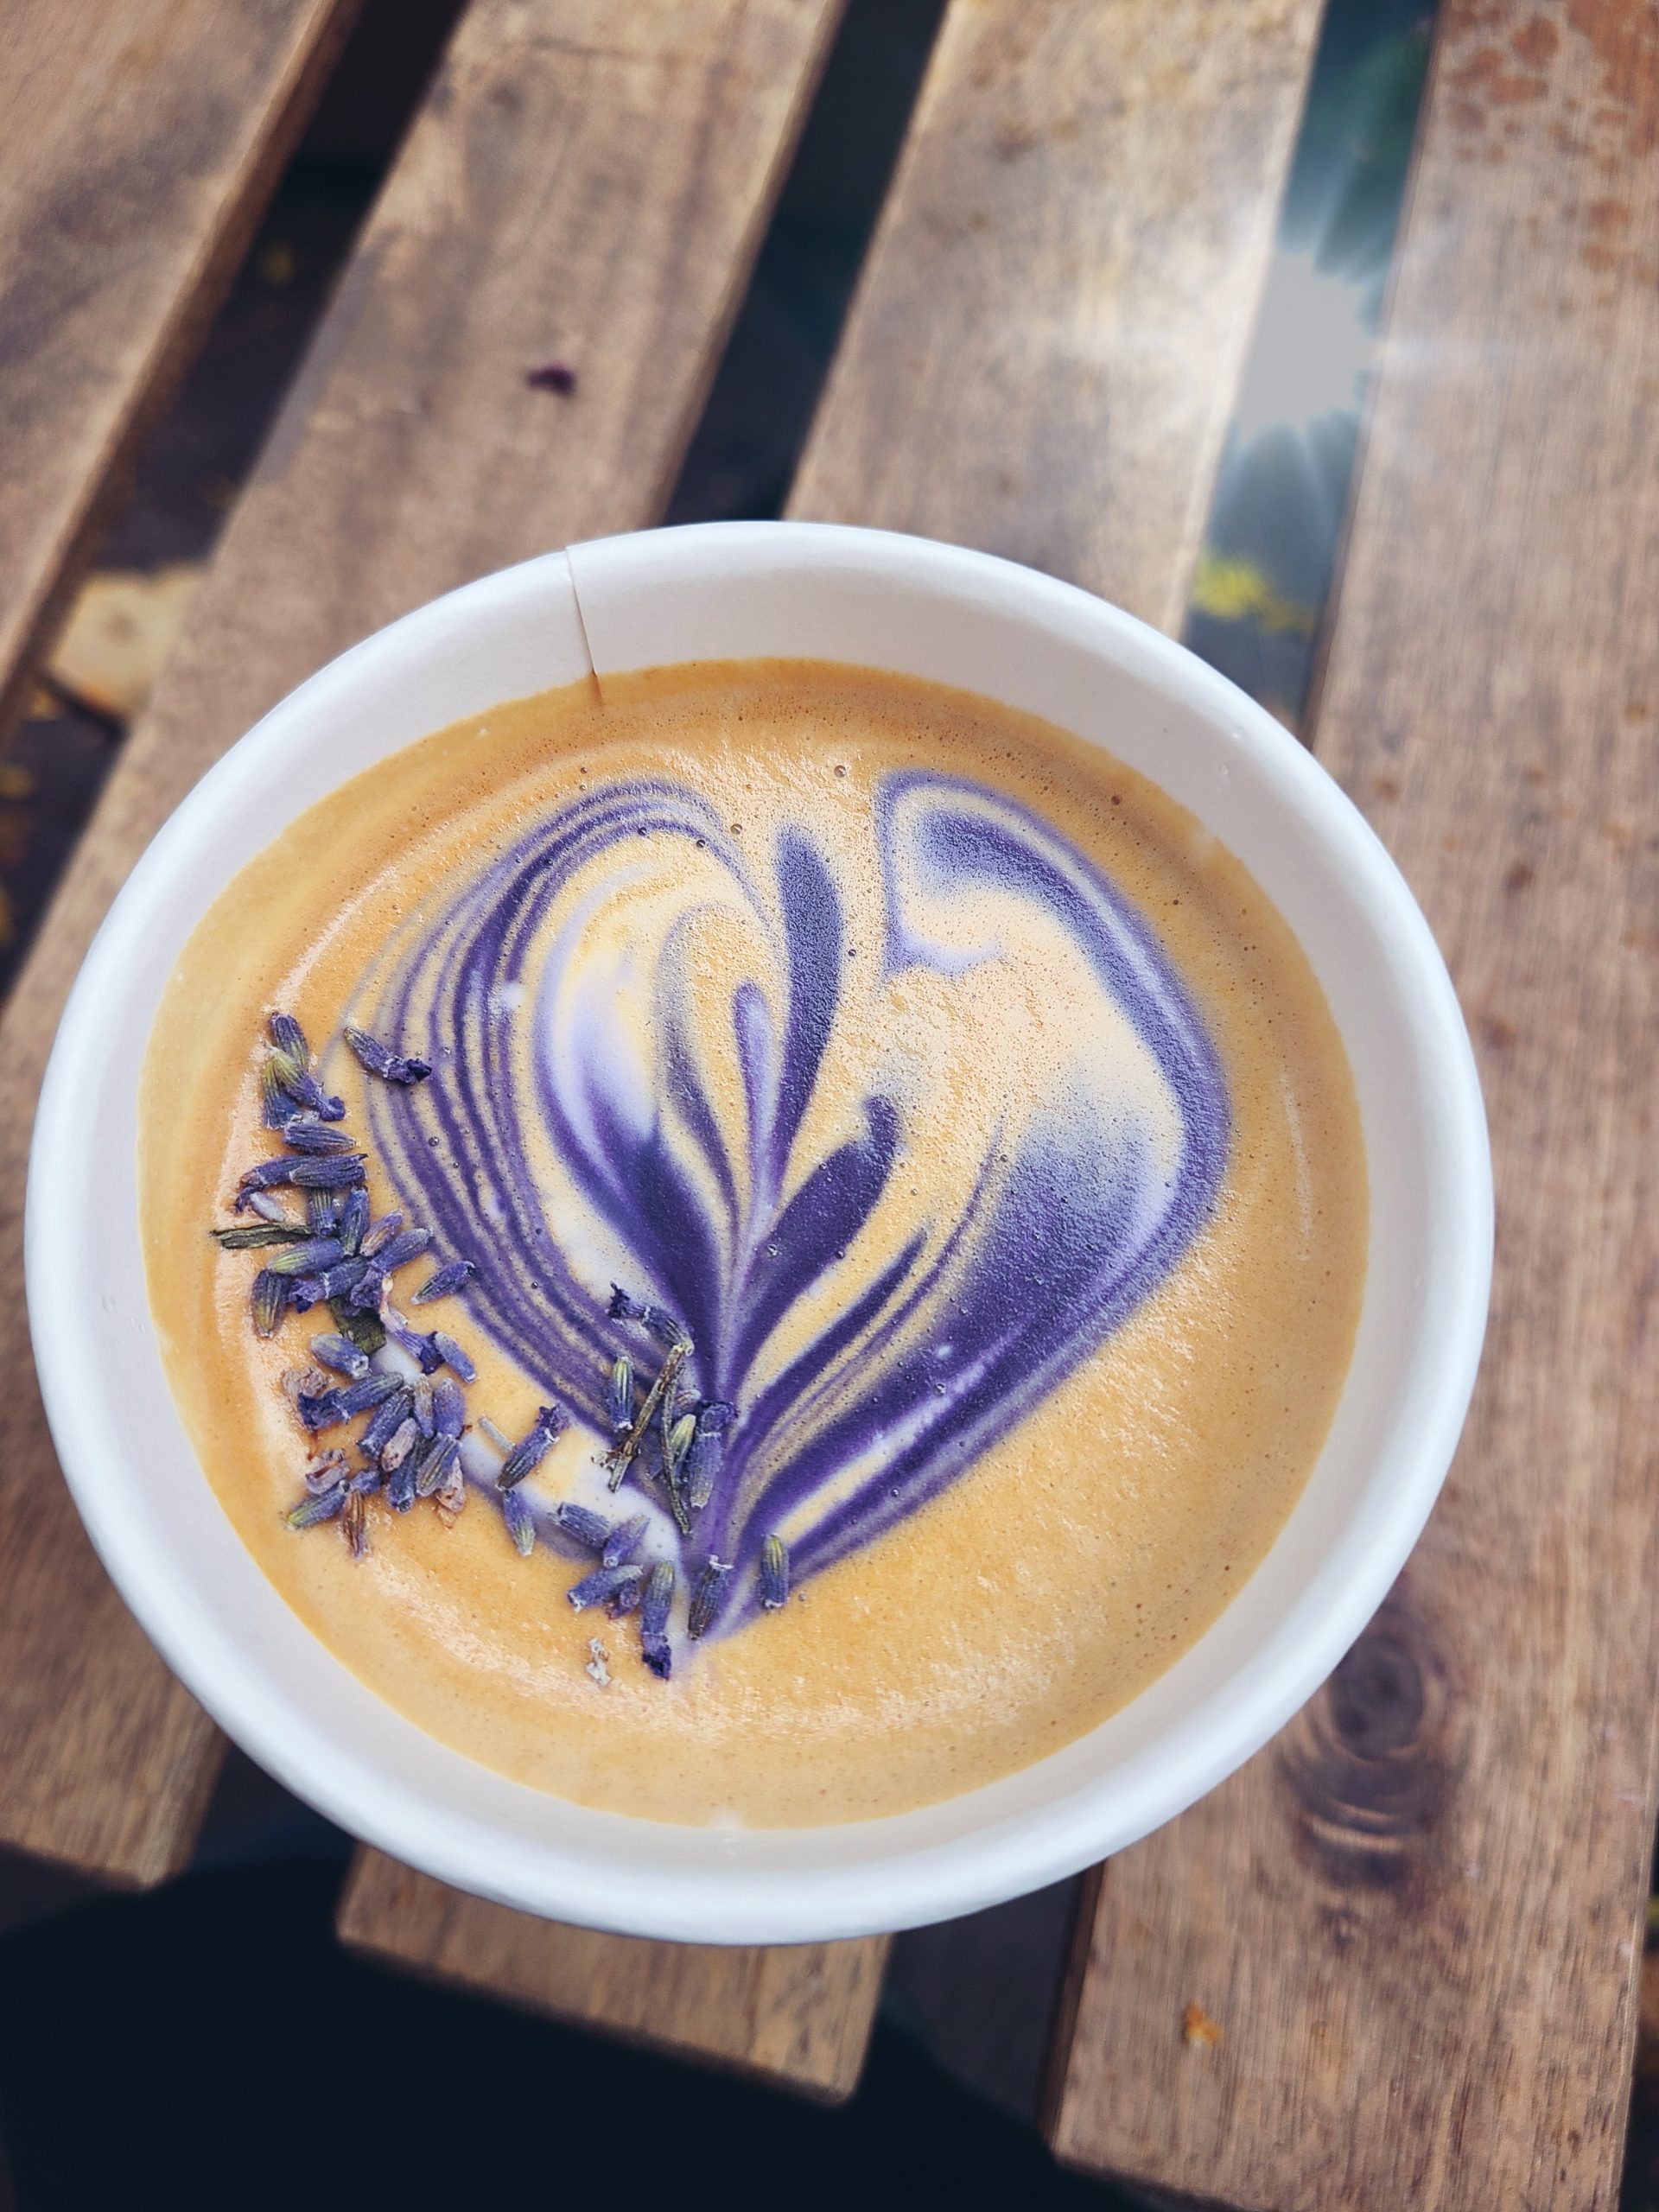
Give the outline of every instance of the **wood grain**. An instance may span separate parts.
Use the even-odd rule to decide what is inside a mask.
[[[765,1948],[662,1944],[606,1936],[537,1920],[460,1893],[377,1853],[365,1852],[339,1916],[338,1929],[345,1942],[365,1953],[639,2043],[722,2066],[827,2101],[843,2099],[856,2084],[879,1997],[887,1945],[874,1942]]]
[[[104,500],[119,485],[124,460],[189,359],[343,41],[359,0],[8,0],[0,88],[0,433],[6,461],[0,483],[0,736],[8,728],[57,615],[77,580]]]
[[[1656,1796],[1659,1237],[1653,1122],[1659,1006],[1659,823],[1654,778],[1659,664],[1659,16],[1648,0],[1465,0],[1444,10],[1383,358],[1316,713],[1318,750],[1398,855],[1444,945],[1477,1041],[1494,1138],[1498,1192],[1497,1271],[1491,1332],[1471,1421],[1446,1494],[1401,1586],[1325,1693],[1228,1787],[1106,1869],[1084,1922],[1053,2085],[1051,2136],[1066,2159],[1258,2212],[1531,2212],[1616,2204]],[[1220,2024],[1219,2044],[1183,2044],[1189,2002]]]
[[[1319,0],[958,0],[945,19],[913,125],[797,486],[791,512],[915,531],[995,551],[1085,585],[1171,632],[1179,629],[1244,349],[1262,282],[1319,16]]]
[[[21,1205],[29,1128],[48,1044],[76,968],[115,891],[159,823],[222,749],[299,678],[362,634],[464,578],[575,537],[650,522],[673,480],[837,8],[834,0],[483,0],[467,16],[360,245],[150,709],[130,739],[15,989],[0,1034],[0,1275],[21,1282]],[[129,1882],[158,1879],[187,1856],[218,1756],[215,1732],[162,1668],[96,1565],[58,1476],[33,1379],[21,1299],[0,1309],[7,1385],[0,1420],[0,1840]],[[569,397],[528,388],[524,372],[554,354],[578,371]]]

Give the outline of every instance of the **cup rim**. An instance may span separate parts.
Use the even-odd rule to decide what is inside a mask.
[[[103,1563],[164,1658],[224,1728],[281,1780],[351,1832],[461,1888],[552,1917],[670,1940],[760,1942],[829,1940],[948,1918],[1064,1878],[1168,1821],[1251,1757],[1325,1680],[1386,1594],[1427,1519],[1460,1433],[1480,1353],[1490,1286],[1492,1200],[1487,1131],[1475,1063],[1454,992],[1428,927],[1391,858],[1338,785],[1280,723],[1185,648],[1078,588],[986,554],[846,525],[785,523],[691,525],[594,542],[499,572],[424,605],[349,650],[264,715],[184,798],[118,893],[74,982],[47,1072],[31,1149],[24,1238],[28,1296],[42,1396],[67,1479]],[[83,1171],[102,1007],[123,989],[134,932],[167,876],[173,849],[235,807],[238,764],[278,746],[308,692],[435,640],[550,571],[574,577],[584,647],[602,668],[607,649],[600,620],[583,618],[582,582],[620,572],[671,589],[681,565],[712,556],[738,569],[796,562],[864,577],[927,576],[952,589],[1073,622],[1084,608],[1103,658],[1135,668],[1218,728],[1271,776],[1283,804],[1336,851],[1417,987],[1410,1002],[1418,1044],[1439,1075],[1440,1244],[1452,1323],[1427,1348],[1414,1426],[1370,1523],[1365,1551],[1309,1574],[1309,1591],[1325,1577],[1327,1607],[1253,1676],[1225,1717],[1190,1729],[1128,1788],[1105,1778],[1026,1814],[993,1820],[950,1842],[806,1874],[735,1866],[632,1867],[499,1834],[488,1819],[443,1808],[350,1757],[255,1657],[192,1607],[186,1578],[143,1511],[137,1460],[111,1456],[111,1428],[88,1379],[88,1340],[71,1325],[85,1294],[48,1230]],[[844,1835],[836,1825],[789,1835]]]

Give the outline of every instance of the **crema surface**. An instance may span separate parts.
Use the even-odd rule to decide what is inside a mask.
[[[1133,1698],[1211,1624],[1271,1545],[1312,1470],[1345,1378],[1363,1285],[1368,1191],[1355,1094],[1333,1022],[1300,948],[1244,868],[1179,808],[1111,756],[1009,709],[920,681],[810,663],[757,662],[660,671],[521,701],[427,738],[331,795],[242,871],[194,934],[169,984],[145,1065],[140,1145],[150,1302],[183,1421],[226,1513],[286,1601],[363,1681],[429,1732],[505,1774],[588,1805],[664,1820],[792,1826],[895,1813],[988,1782],[1065,1744]],[[477,1263],[463,1292],[426,1310],[477,1363],[467,1410],[518,1437],[550,1402],[571,1421],[524,1488],[538,1541],[524,1558],[504,1528],[485,1430],[468,1430],[467,1506],[456,1519],[372,1507],[369,1555],[355,1560],[336,1531],[286,1527],[309,1448],[281,1387],[327,1310],[254,1336],[248,1292],[257,1256],[213,1244],[242,1169],[270,1152],[257,1081],[267,1014],[297,1014],[367,1154],[372,1203],[432,1228],[435,1257]],[[607,1314],[613,1283],[676,1314],[692,1339],[683,1402],[733,1407],[689,1535],[642,1460],[614,1497],[606,1489],[607,1373],[620,1351],[650,1374],[663,1349]],[[645,1670],[633,1623],[570,1610],[566,1592],[590,1567],[553,1518],[560,1500],[647,1517],[642,1555],[676,1565],[673,1679]],[[340,1041],[348,1021],[432,1065],[421,1084],[378,1082]],[[794,1588],[785,1608],[760,1610],[760,1556],[770,1535],[786,1543]],[[711,1555],[728,1567],[701,1640],[685,1637],[685,1599]]]

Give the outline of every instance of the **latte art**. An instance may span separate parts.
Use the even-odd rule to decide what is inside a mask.
[[[488,1768],[593,1808],[658,1819],[786,1827],[893,1815],[995,1780],[1063,1745],[1127,1703],[1204,1633],[1273,1544],[1313,1467],[1344,1382],[1363,1282],[1368,1188],[1354,1093],[1338,1035],[1300,945],[1238,861],[1154,785],[1106,753],[982,698],[874,671],[779,661],[668,669],[512,703],[408,747],[302,815],[231,882],[168,982],[145,1063],[140,1141],[146,1262],[155,1321],[187,1432],[241,1541],[316,1636],[391,1707]]]
[[[431,1061],[432,1082],[370,1093],[372,1147],[410,1217],[432,1224],[442,1248],[479,1255],[473,1313],[508,1358],[604,1437],[608,1285],[639,1286],[683,1320],[695,1344],[684,1382],[738,1408],[710,1500],[681,1544],[689,1573],[711,1554],[731,1565],[709,1632],[746,1618],[766,1535],[784,1535],[798,1584],[870,1541],[963,1475],[1176,1267],[1212,1207],[1226,1156],[1228,1111],[1222,1068],[1194,1007],[1143,919],[1074,846],[1027,808],[967,779],[913,771],[883,781],[867,832],[883,893],[878,942],[853,944],[854,894],[803,819],[755,857],[694,790],[664,779],[602,785],[556,811],[406,935],[353,1013],[401,1052]],[[972,1116],[940,1129],[959,1090],[938,1063],[980,1051],[978,1000],[988,988],[1012,1021],[1062,983],[1071,1020],[1029,1024],[1007,1082],[980,1085]],[[942,1012],[920,1036],[905,1022],[900,982],[926,970]]]

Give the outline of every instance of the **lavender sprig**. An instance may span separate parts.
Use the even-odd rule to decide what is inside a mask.
[[[693,1348],[689,1339],[682,1339],[671,1349],[662,1368],[626,1433],[615,1440],[606,1456],[610,1471],[607,1485],[613,1491],[619,1486],[649,1429],[652,1417],[674,1389],[682,1366]]]

